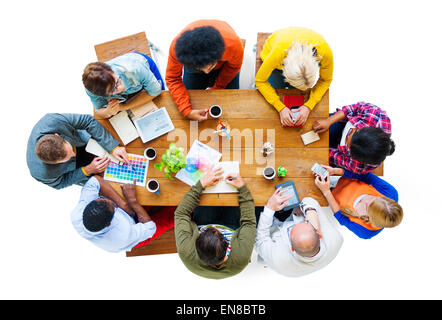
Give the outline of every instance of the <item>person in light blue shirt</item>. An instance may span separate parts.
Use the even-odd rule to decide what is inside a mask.
[[[126,101],[130,96],[144,90],[152,99],[160,94],[165,87],[159,71],[154,61],[146,55],[139,53],[132,52],[117,57],[106,62],[96,62],[88,64],[84,70],[82,78],[86,91],[92,102],[95,110],[95,114],[102,118],[108,118],[123,110],[128,108],[120,104]]]
[[[125,199],[120,196],[101,176],[95,176],[90,178],[83,188],[81,193],[80,200],[78,204],[71,214],[71,220],[75,229],[81,236],[104,250],[111,252],[129,251],[140,242],[150,238],[156,233],[156,224],[151,219],[143,207],[137,202],[135,183],[122,185],[122,191]]]

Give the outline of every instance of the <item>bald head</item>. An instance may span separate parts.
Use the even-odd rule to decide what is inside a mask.
[[[305,257],[312,257],[318,252],[320,244],[320,239],[313,226],[309,223],[299,223],[293,227],[290,233],[290,238],[293,250],[299,255]]]

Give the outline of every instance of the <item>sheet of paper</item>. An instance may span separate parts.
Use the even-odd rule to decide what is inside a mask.
[[[111,161],[117,164],[120,164],[120,161],[115,157],[104,149],[97,141],[92,138],[90,138],[86,146],[85,150],[89,153],[93,154],[99,157],[105,156],[109,157]]]
[[[205,174],[210,168],[212,164],[218,163],[222,155],[221,153],[197,140],[195,140],[190,149],[186,157],[187,159],[187,163],[186,167],[177,172],[175,177],[180,180],[191,186],[195,185]]]
[[[138,132],[134,125],[130,119],[126,111],[121,111],[116,115],[110,118],[109,121],[115,130],[122,141],[125,146],[132,141],[139,137]]]
[[[238,191],[236,188],[226,183],[225,180],[220,180],[216,185],[211,187],[207,187],[203,192],[204,193],[237,193]],[[237,161],[227,161],[225,162],[220,162],[215,165],[215,168],[220,167],[222,168],[224,172],[223,179],[225,179],[227,175],[231,173],[234,174],[239,174],[239,162]]]

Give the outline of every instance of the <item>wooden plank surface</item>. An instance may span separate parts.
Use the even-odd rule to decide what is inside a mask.
[[[254,89],[249,89],[231,90],[226,89],[222,90],[189,90],[190,100],[194,109],[206,109],[213,104],[219,104],[223,109],[223,118],[236,119],[279,119],[279,113],[269,104],[266,101],[258,91]],[[172,98],[169,91],[165,91],[160,95],[153,100],[158,107],[165,106],[172,120],[187,120],[179,111]],[[329,94],[327,90],[325,95],[312,111],[309,117],[316,118],[328,117],[329,113]],[[147,103],[149,98],[147,94],[144,92],[131,101],[129,105],[135,107],[143,105]],[[276,89],[277,93],[282,99],[284,95],[304,95],[297,89]]]
[[[124,37],[95,45],[94,47],[98,61],[104,62],[112,59],[123,54],[131,52],[137,52],[145,54],[151,57],[151,53],[145,32],[141,32],[136,34],[135,34]]]
[[[168,91],[165,91],[158,97],[154,101],[158,107],[166,107],[175,127],[175,131],[144,144],[139,138],[125,146],[130,153],[142,154],[143,149],[149,146],[157,148],[158,158],[149,165],[148,176],[156,178],[160,181],[160,195],[151,194],[144,188],[138,187],[139,201],[144,205],[177,205],[190,187],[177,179],[173,181],[164,178],[164,174],[153,168],[153,164],[157,162],[168,147],[170,143],[174,142],[188,151],[193,141],[197,139],[219,151],[223,154],[222,161],[240,161],[240,174],[246,179],[258,206],[264,205],[273,191],[277,181],[269,182],[262,177],[261,173],[263,168],[269,164],[275,167],[282,166],[286,167],[288,171],[288,176],[284,181],[288,179],[294,180],[299,189],[300,197],[311,196],[317,199],[322,205],[326,205],[325,200],[314,185],[313,176],[310,171],[311,166],[316,162],[321,163],[328,163],[328,132],[320,135],[321,139],[307,146],[303,145],[300,135],[310,130],[314,121],[328,116],[328,92],[324,97],[311,117],[302,129],[281,127],[279,115],[262,97],[257,90],[197,90],[189,92],[193,108],[205,109],[212,104],[219,104],[223,109],[222,119],[227,120],[231,128],[231,140],[213,133],[219,120],[212,119],[198,123],[184,118],[175,105]],[[201,199],[201,205],[209,205],[224,206],[237,205],[237,194],[204,194]],[[275,153],[265,159],[260,152],[263,143],[268,140],[273,141],[275,148]],[[108,120],[98,120],[116,139],[120,139]],[[280,95],[297,93],[297,89],[283,90],[279,90]],[[140,102],[138,98],[133,103],[140,106]],[[114,187],[120,192],[118,184],[113,183]]]

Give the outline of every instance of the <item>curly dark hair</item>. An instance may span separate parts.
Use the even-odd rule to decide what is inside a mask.
[[[87,230],[92,232],[96,232],[101,230],[110,225],[114,215],[114,211],[110,210],[107,202],[101,199],[97,199],[97,200],[90,202],[85,208],[83,212],[83,224]]]
[[[179,62],[189,69],[194,70],[198,70],[216,62],[220,60],[224,54],[225,48],[224,40],[218,30],[210,26],[206,26],[204,27],[200,27],[183,32],[176,42],[175,47],[175,53]]]

